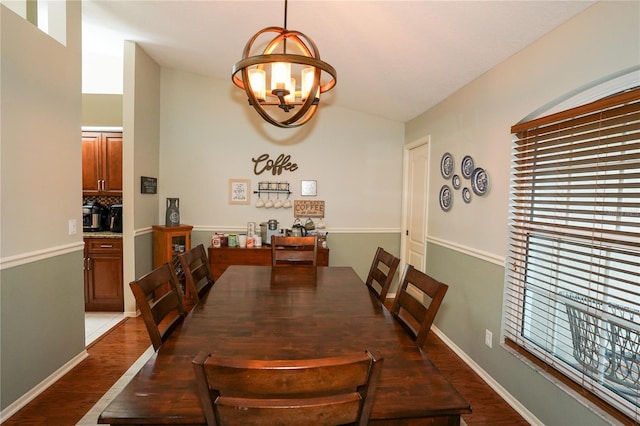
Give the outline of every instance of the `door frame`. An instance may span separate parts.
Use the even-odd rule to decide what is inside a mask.
[[[431,156],[431,135],[427,135],[404,145],[403,154],[403,178],[402,201],[401,223],[400,262],[399,269],[403,270],[406,263],[407,255],[406,251],[407,237],[406,233],[408,224],[407,215],[410,196],[409,191],[409,151],[422,145],[427,145],[428,162],[430,162]],[[424,214],[425,220],[425,235],[423,235],[423,239],[425,246],[425,260],[426,258],[426,245],[429,205],[430,172],[427,169],[427,180],[426,184],[427,192],[425,196],[425,210]],[[426,264],[420,266],[422,271],[426,268]]]

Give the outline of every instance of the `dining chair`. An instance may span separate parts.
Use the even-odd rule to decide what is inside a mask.
[[[370,268],[370,270],[366,282],[367,287],[378,296],[379,300],[384,302],[400,262],[400,259],[389,253],[381,247],[378,247]]]
[[[408,264],[405,267],[392,309],[392,314],[407,330],[412,337],[416,340],[416,344],[420,347],[424,345],[432,324],[448,288],[446,284],[439,282]]]
[[[198,303],[200,298],[211,288],[214,282],[206,252],[203,244],[200,244],[195,247],[179,255],[178,257],[180,265],[185,277],[185,284],[192,301],[194,304]]]
[[[182,293],[175,270],[170,263],[166,263],[139,279],[131,282],[130,286],[143,319],[154,348],[157,351],[176,326],[180,324],[186,315],[186,308],[183,300]]]
[[[214,357],[202,351],[192,360],[200,397],[208,425],[324,425],[355,424],[364,425],[368,423],[383,362],[382,358],[366,350],[360,353],[313,359],[279,360],[251,360],[247,359]]]
[[[273,236],[271,240],[272,258],[272,271],[282,267],[306,267],[311,268],[314,274],[317,268],[317,261],[318,251],[317,236],[292,237],[288,236]]]

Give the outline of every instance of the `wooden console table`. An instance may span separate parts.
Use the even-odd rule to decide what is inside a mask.
[[[218,280],[228,266],[237,265],[271,266],[271,247],[266,245],[259,248],[219,247],[221,248],[208,247],[208,254],[210,267],[214,280]],[[329,266],[329,248],[318,247],[318,266]]]

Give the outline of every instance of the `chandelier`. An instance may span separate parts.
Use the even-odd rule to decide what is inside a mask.
[[[298,127],[306,123],[316,112],[321,94],[332,89],[336,83],[336,70],[329,64],[321,60],[319,52],[314,42],[301,32],[287,29],[287,0],[285,0],[284,19],[284,27],[267,27],[256,33],[246,44],[241,60],[234,65],[232,71],[232,82],[247,93],[249,103],[257,111],[262,118],[273,125],[284,128]],[[266,40],[260,36],[273,37],[261,54],[253,54],[252,49],[256,42]],[[296,80],[291,74],[300,76],[300,84],[296,87]],[[270,86],[266,87],[269,80]]]

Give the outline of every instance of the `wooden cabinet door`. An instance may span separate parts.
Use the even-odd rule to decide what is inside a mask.
[[[83,192],[98,193],[99,189],[101,176],[99,173],[100,164],[99,157],[100,140],[101,134],[92,132],[83,132],[82,137],[82,184]]]
[[[106,133],[98,132],[83,132],[82,137],[82,169],[83,195],[122,195],[122,163],[123,141],[121,132]]]
[[[85,239],[85,311],[109,311],[122,312],[124,308],[123,287],[122,241],[118,239]]]
[[[104,133],[102,137],[101,143],[103,146],[102,150],[103,154],[102,159],[102,166],[104,174],[104,182],[103,191],[122,193],[122,154],[123,150],[122,133]]]

